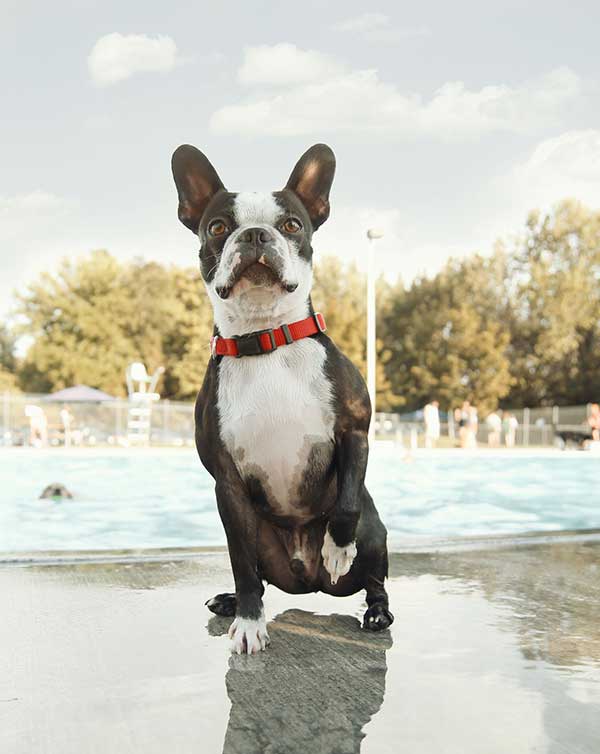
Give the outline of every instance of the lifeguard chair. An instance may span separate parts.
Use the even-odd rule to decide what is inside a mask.
[[[156,390],[157,383],[164,371],[164,367],[158,367],[150,377],[147,372],[145,365],[140,362],[133,362],[126,369],[126,380],[129,402],[127,432],[127,437],[129,444],[148,445],[150,441],[152,410],[152,405],[160,400],[160,395]]]

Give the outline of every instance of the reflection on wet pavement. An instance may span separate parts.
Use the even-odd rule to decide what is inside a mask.
[[[276,617],[269,627],[272,644],[270,650],[257,657],[231,656],[225,681],[231,707],[223,751],[227,754],[268,751],[304,754],[310,741],[310,752],[359,752],[364,726],[379,709],[384,699],[386,668],[385,651],[392,643],[389,632],[377,637],[367,636],[360,630],[360,623],[355,617],[340,615],[318,616],[302,610],[288,610]]]
[[[223,752],[227,754],[317,752],[506,753],[532,752],[598,754],[600,735],[600,543],[559,537],[556,542],[476,551],[395,554],[391,559],[390,599],[397,618],[390,632],[372,636],[360,630],[361,596],[339,599],[324,595],[290,596],[269,587],[265,595],[272,645],[257,657],[229,656],[225,634],[231,621],[210,616],[202,604],[208,597],[231,586],[225,553],[162,556],[155,562],[90,562],[0,567],[0,586],[7,608],[0,626],[0,746],[1,754],[141,752]]]

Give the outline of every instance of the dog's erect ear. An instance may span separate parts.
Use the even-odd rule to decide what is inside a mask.
[[[298,196],[307,210],[315,230],[328,218],[330,210],[329,195],[334,176],[336,163],[334,154],[330,147],[324,144],[316,144],[309,148],[301,157],[291,174],[286,186]]]
[[[195,233],[197,233],[202,216],[208,204],[217,192],[225,189],[215,169],[203,153],[191,145],[182,145],[175,150],[172,159],[172,170],[178,193],[179,201],[178,216],[182,223]]]

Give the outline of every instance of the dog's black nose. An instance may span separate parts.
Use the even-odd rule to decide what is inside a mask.
[[[273,241],[274,239],[273,235],[267,230],[263,228],[256,227],[246,229],[241,235],[241,239],[244,243],[248,243],[258,247]]]

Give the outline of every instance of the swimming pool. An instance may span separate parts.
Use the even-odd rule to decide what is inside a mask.
[[[9,449],[0,451],[0,552],[224,545],[225,539],[214,501],[214,484],[192,450],[51,450]],[[584,453],[551,451],[475,452],[448,451],[418,452],[411,461],[404,460],[397,446],[381,444],[372,451],[367,480],[393,544],[416,539],[596,528],[600,527],[599,457]],[[44,486],[52,482],[63,482],[75,495],[74,499],[58,502],[37,499]]]

